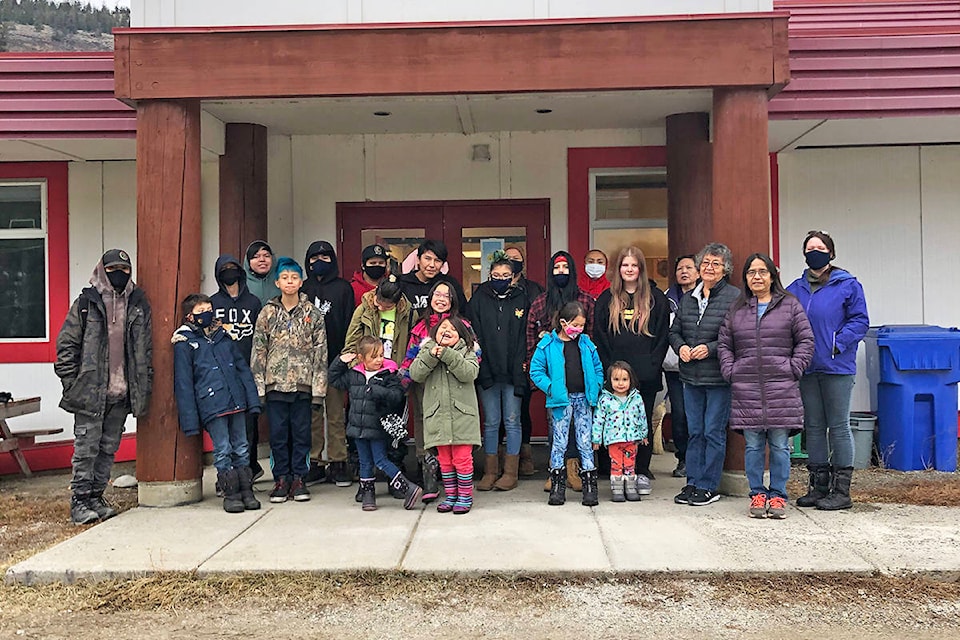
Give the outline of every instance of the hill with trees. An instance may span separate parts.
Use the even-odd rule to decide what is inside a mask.
[[[0,0],[0,51],[60,51],[113,50],[112,28],[130,25],[130,10],[126,8],[109,9],[104,7],[94,8],[90,3],[70,2],[54,2],[50,0]]]

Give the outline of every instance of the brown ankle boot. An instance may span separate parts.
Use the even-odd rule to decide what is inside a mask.
[[[534,464],[532,453],[532,449],[530,444],[523,444],[520,449],[519,458],[519,464],[518,471],[519,475],[524,477],[534,475],[536,471]]]
[[[580,475],[580,461],[574,458],[566,459],[566,466],[567,480],[566,484],[567,488],[577,492],[582,491],[582,483]]]
[[[506,455],[504,465],[503,474],[494,484],[495,489],[503,491],[508,491],[516,488],[518,481],[519,455]]]
[[[489,491],[493,489],[494,485],[498,478],[499,472],[499,462],[497,454],[489,454],[485,456],[485,462],[484,473],[480,481],[475,484],[475,488],[479,491]]]

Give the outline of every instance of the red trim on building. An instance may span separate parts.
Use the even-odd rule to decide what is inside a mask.
[[[591,169],[614,168],[666,167],[666,146],[650,146],[648,147],[614,147],[568,148],[568,203],[568,250],[579,262],[590,248],[589,175]]]
[[[775,264],[779,265],[780,257],[779,218],[779,174],[778,157],[777,153],[769,153],[770,167],[770,182],[771,216],[772,256]]]
[[[31,471],[36,472],[71,468],[71,461],[74,448],[72,440],[45,443],[40,443],[20,448],[30,467]],[[122,435],[120,446],[115,457],[115,462],[126,462],[136,459],[136,433]],[[0,475],[19,474],[20,468],[10,455],[0,455]]]
[[[0,342],[0,363],[21,363],[54,362],[56,358],[56,337],[69,308],[69,266],[68,162],[30,162],[24,163],[0,163],[0,179],[47,180],[47,242],[48,314],[49,318],[48,340],[41,342]]]
[[[90,53],[0,54],[0,138],[13,139],[62,138],[134,138],[136,133],[136,111],[115,98],[113,51]]]

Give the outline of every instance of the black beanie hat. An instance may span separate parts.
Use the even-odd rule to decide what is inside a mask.
[[[256,240],[249,245],[246,252],[246,261],[249,263],[261,248],[264,248],[273,255],[272,249],[266,241],[260,240]]]

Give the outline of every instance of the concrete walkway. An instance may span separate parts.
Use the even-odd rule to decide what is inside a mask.
[[[590,509],[579,504],[580,494],[568,491],[566,506],[548,507],[541,480],[523,480],[515,491],[476,493],[474,511],[464,516],[437,513],[432,505],[407,512],[378,485],[379,511],[365,514],[354,501],[355,485],[349,489],[325,485],[314,487],[311,502],[271,505],[268,501],[269,481],[256,485],[263,510],[227,515],[212,493],[213,475],[209,469],[204,484],[208,489],[203,503],[172,509],[135,508],[8,569],[6,582],[23,584],[141,576],[162,572],[195,572],[200,575],[244,572],[373,570],[423,572],[556,573],[579,574],[635,572],[695,575],[726,573],[772,574],[795,573],[919,573],[954,579],[960,576],[960,508],[922,507],[895,505],[856,505],[851,511],[827,512],[789,507],[786,521],[749,519],[746,498],[727,498],[707,507],[676,506],[671,500],[683,482],[669,477],[675,459],[670,455],[654,456],[654,493],[639,503],[609,503],[609,484],[601,481],[600,506]]]

